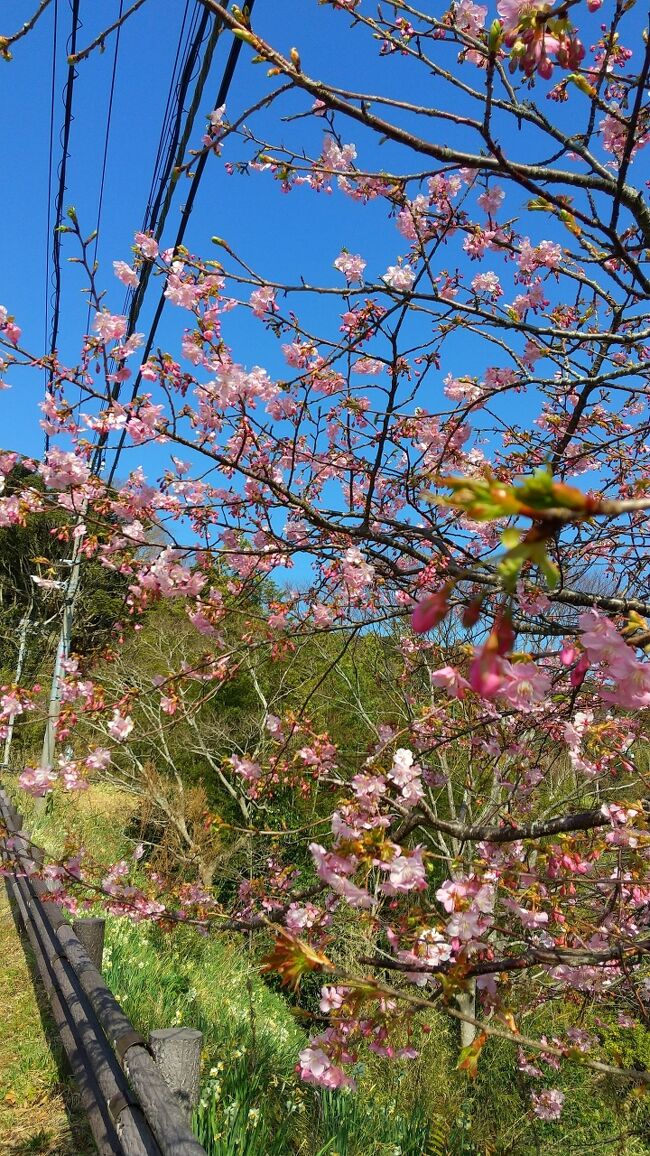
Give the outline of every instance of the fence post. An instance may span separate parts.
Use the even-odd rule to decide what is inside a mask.
[[[96,968],[101,974],[102,968],[105,928],[105,922],[103,918],[90,917],[72,921],[72,929]]]
[[[178,1027],[153,1030],[149,1036],[150,1049],[164,1079],[182,1110],[190,1118],[194,1107],[198,1104],[200,1092],[200,1061],[203,1036],[200,1030]]]

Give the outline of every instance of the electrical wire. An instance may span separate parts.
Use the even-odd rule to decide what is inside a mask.
[[[169,141],[174,94],[178,89],[179,62],[187,59],[188,53],[191,49],[190,42],[196,29],[197,11],[186,32],[189,8],[191,0],[186,0],[166,102],[145,216],[149,215],[156,185],[160,179],[160,168],[164,154],[169,151],[169,143],[165,144],[165,137]],[[99,433],[95,439],[90,466],[93,473],[101,473],[107,436]],[[109,105],[109,115],[112,108],[117,58],[117,46],[122,27],[118,28]],[[103,197],[104,179],[108,148],[108,132],[105,140],[103,174],[100,195],[100,206],[98,210],[98,222],[100,216]],[[119,385],[115,385],[109,396],[113,397],[119,395]],[[90,305],[89,307],[87,330],[90,325]],[[97,252],[98,237],[95,243],[95,257]],[[120,16],[124,1],[120,0]],[[201,6],[200,11],[205,11]]]
[[[182,244],[192,211],[202,176],[208,160],[208,153],[204,152],[199,159],[192,177],[189,193],[184,206],[174,246],[176,249]],[[225,104],[242,47],[242,41],[234,38],[213,108]],[[151,351],[166,299],[163,292],[160,296],[142,355],[143,364],[147,360]],[[119,460],[125,443],[126,432],[123,428],[121,433],[107,482],[108,486],[112,485]],[[131,401],[136,398],[141,382],[141,374],[137,373],[133,387]],[[252,12],[255,0],[249,0],[248,11]]]
[[[50,279],[50,255],[53,177],[54,135],[56,72],[58,45],[57,33],[58,29],[58,0],[54,0],[53,31],[51,82],[50,115],[49,132],[48,159],[47,208],[46,239],[46,265],[44,311],[44,347],[47,346],[49,331],[49,297],[51,288]]]
[[[63,204],[66,188],[67,161],[69,156],[70,131],[73,118],[72,114],[74,83],[77,74],[74,65],[69,65],[64,93],[64,124],[62,132],[62,153],[59,169],[59,181],[55,209],[55,220],[52,256],[54,284],[52,323],[50,342],[50,354],[54,355],[57,343],[60,314],[61,288],[61,236],[60,227],[63,222]],[[77,43],[77,34],[81,24],[79,17],[80,0],[71,0],[72,27],[68,43],[68,56],[75,55]],[[45,453],[49,451],[49,433],[45,433]],[[48,390],[52,387],[53,374],[50,370]]]
[[[119,25],[116,31],[106,121],[106,125],[100,182],[93,254],[93,264],[96,263],[101,225],[108,157],[117,69],[121,30],[123,26]],[[119,0],[118,20],[122,18],[123,14],[124,0]],[[90,327],[90,316],[92,307],[89,301],[87,317],[86,332]]]
[[[66,163],[68,155],[70,127],[72,119],[72,97],[75,75],[75,69],[69,65],[65,96],[65,122],[63,136],[63,154],[59,174],[59,187],[57,199],[54,253],[55,296],[51,347],[54,351],[58,329],[61,287],[60,258],[60,232],[58,226],[62,223],[63,199],[65,192]],[[57,665],[60,657],[68,653],[70,642],[70,626],[78,589],[80,560],[79,553],[83,536],[76,538],[74,558],[65,594],[62,626],[57,653]],[[48,710],[48,726],[44,737],[43,762],[52,763],[55,737],[51,719],[56,706],[60,680],[60,671],[55,664]],[[101,221],[110,128],[117,64],[117,57],[119,40],[116,40],[109,103],[109,113],[105,141],[97,219],[97,235]],[[92,472],[99,474],[102,469],[107,435],[103,434],[97,437],[92,456]],[[72,0],[73,30],[68,52],[73,55],[76,50],[76,37],[78,22],[79,0]],[[177,113],[176,122],[179,126],[186,87],[182,87],[182,95],[177,95]],[[187,61],[181,79],[186,75],[188,87],[195,65]],[[178,141],[172,132],[171,143],[167,151],[173,159]],[[199,51],[203,38],[203,33],[199,41],[195,35],[193,41]],[[119,459],[121,449],[117,452],[113,466],[114,471]],[[115,382],[113,393],[119,395],[119,383]],[[49,447],[49,437],[46,436],[46,454]],[[98,235],[94,241],[96,254]],[[120,0],[120,15],[123,4]],[[159,147],[159,157],[163,153]]]
[[[177,50],[145,216],[145,227],[161,237],[175,187],[174,170],[183,158],[209,73],[213,56],[222,27],[215,17],[182,135],[181,128],[185,101],[207,30],[210,14],[198,3],[188,30],[186,45],[182,48],[184,30],[187,23],[189,0],[187,0]],[[61,280],[59,226],[62,222],[67,160],[68,156],[75,69],[69,66],[65,92],[65,119],[62,137],[62,159],[60,164],[53,251],[54,291],[51,350],[55,351],[60,312]],[[208,156],[203,153],[197,164],[183,210],[174,247],[182,244]],[[109,120],[105,139],[98,211],[98,229],[101,220],[119,40],[118,28],[109,99]],[[230,48],[214,107],[225,103],[241,49],[241,41],[236,40]],[[99,434],[93,452],[92,472],[102,471],[108,434]],[[144,298],[146,279],[141,291],[132,297],[129,310],[128,333],[133,332]],[[166,299],[161,295],[148,336],[143,361],[149,356]],[[71,0],[73,26],[69,44],[69,55],[74,54],[79,23],[79,0]],[[112,484],[124,445],[124,431],[116,449],[107,485]],[[111,395],[112,400],[119,398],[120,384],[116,382]],[[136,396],[141,380],[138,373],[131,398]],[[180,76],[174,86],[174,78],[181,60]],[[49,437],[46,436],[46,453],[49,448]],[[197,26],[198,10],[202,14]],[[172,118],[171,110],[174,105],[176,110]],[[252,11],[254,0],[248,6]]]
[[[170,149],[170,135],[172,131],[173,103],[178,101],[178,87],[184,67],[184,63],[191,49],[197,17],[196,5],[193,19],[186,33],[185,28],[188,18],[190,0],[186,0],[174,63],[172,70],[154,167],[143,222],[143,231],[148,228],[156,189],[163,178],[164,167],[168,162],[163,157],[168,157]]]
[[[174,170],[183,159],[217,41],[220,29],[216,20],[206,50],[190,111],[187,116],[184,130],[181,138],[181,125],[186,97],[211,16],[207,9],[202,9],[202,17],[186,59],[177,88],[176,99],[177,110],[170,136],[166,160],[161,174],[155,199],[147,205],[142,231],[151,230],[158,241],[161,237],[175,187]],[[133,334],[147,288],[151,270],[149,265],[142,269],[139,286],[127,296],[123,312],[128,316],[127,335]]]
[[[178,144],[183,108],[188,89],[193,77],[201,47],[204,41],[210,17],[209,11],[200,6],[201,18],[197,29],[196,24],[198,10],[195,14],[191,43],[187,51],[175,92],[176,112],[171,128],[166,161],[158,181],[158,188],[155,199],[148,204],[143,223],[143,231],[153,227],[158,217],[163,194],[170,177]]]

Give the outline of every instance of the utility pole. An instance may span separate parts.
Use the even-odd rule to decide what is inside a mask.
[[[61,691],[61,681],[64,673],[63,664],[69,655],[73,620],[79,589],[81,573],[81,558],[84,535],[83,531],[75,538],[70,567],[70,572],[65,587],[64,601],[61,630],[58,643],[48,704],[47,718],[40,764],[44,767],[52,767],[54,759],[56,742],[56,728],[60,711]]]
[[[33,606],[31,598],[28,607],[21,620],[19,631],[19,644],[15,674],[15,683],[19,685],[24,664],[27,646],[27,637]],[[8,723],[3,752],[3,766],[8,767],[12,743],[15,719],[13,715]]]

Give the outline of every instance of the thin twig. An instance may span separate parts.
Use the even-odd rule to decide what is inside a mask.
[[[104,47],[104,43],[107,37],[127,21],[129,17],[135,13],[145,2],[145,0],[137,0],[129,10],[125,13],[113,24],[107,28],[85,49],[69,57],[68,64],[76,64],[85,59],[90,55],[93,50],[99,46]]]
[[[11,36],[7,37],[0,37],[0,55],[6,60],[11,60],[11,53],[9,50],[12,45],[31,31],[42,14],[49,5],[50,0],[42,0],[34,15],[28,21],[24,23],[20,30]]]

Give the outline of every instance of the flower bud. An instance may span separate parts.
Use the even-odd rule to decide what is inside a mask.
[[[449,608],[449,597],[450,587],[446,584],[438,591],[426,598],[416,606],[411,617],[411,625],[415,633],[422,634],[427,632],[442,621],[448,612]]]

